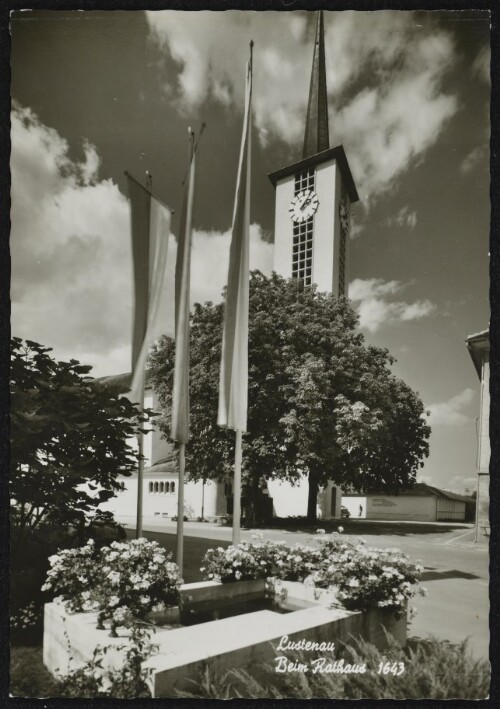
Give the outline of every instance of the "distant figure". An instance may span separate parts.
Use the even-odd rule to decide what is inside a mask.
[[[359,507],[359,517],[362,517],[363,515],[363,507],[361,504]]]

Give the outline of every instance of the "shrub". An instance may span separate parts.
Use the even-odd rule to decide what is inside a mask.
[[[385,608],[399,612],[405,610],[407,603],[415,594],[415,586],[418,582],[422,567],[411,564],[407,556],[396,549],[385,550],[369,548],[359,543],[357,546],[347,545],[340,546],[337,551],[324,558],[313,575],[315,585],[322,588],[336,587],[338,600],[349,610],[367,610],[374,607]],[[421,588],[420,593],[425,595],[425,589]]]
[[[142,667],[142,663],[157,650],[157,646],[151,643],[151,630],[134,625],[132,629],[128,645],[118,646],[117,651],[125,650],[125,660],[119,669],[111,669],[103,667],[103,661],[106,650],[100,647],[96,648],[92,659],[82,667],[75,670],[59,680],[55,686],[53,696],[59,697],[76,698],[110,697],[115,698],[140,698],[151,697],[147,682],[147,674]]]
[[[315,538],[315,545],[299,544],[289,547],[283,542],[270,541],[244,542],[236,546],[208,550],[204,558],[204,565],[201,569],[206,578],[228,581],[273,577],[281,580],[307,582],[321,588],[336,588],[338,601],[347,608],[353,610],[366,610],[377,607],[385,607],[396,612],[404,611],[408,602],[416,593],[415,588],[423,568],[410,563],[408,557],[396,549],[384,550],[365,547],[363,543],[354,544],[342,538],[340,534],[326,535],[322,533]],[[420,593],[425,594],[425,589],[421,589]]]
[[[341,659],[350,664],[366,665],[367,671],[363,673],[343,673],[313,672],[311,662],[317,657],[307,653],[296,653],[288,659],[297,663],[302,663],[309,668],[307,672],[276,673],[274,664],[256,665],[247,670],[233,669],[225,673],[214,673],[207,669],[191,682],[191,687],[187,690],[177,692],[178,697],[224,699],[238,698],[297,699],[391,699],[395,700],[440,699],[482,699],[488,697],[490,676],[489,662],[474,659],[468,650],[466,641],[457,646],[433,639],[417,645],[415,649],[403,649],[393,641],[384,652],[360,639],[340,648],[338,652],[321,654],[327,664]],[[389,673],[378,672],[379,667],[386,668],[388,663]],[[401,663],[405,670],[398,675]]]
[[[103,627],[103,620],[111,620],[111,634],[116,635],[116,626],[130,626],[136,618],[143,619],[151,610],[160,610],[166,606],[178,604],[181,580],[178,567],[170,560],[170,555],[157,543],[143,538],[122,543],[114,542],[109,546],[97,550],[92,540],[80,549],[64,550],[50,559],[51,566],[44,589],[54,591],[72,612],[93,610],[98,612],[98,627]]]
[[[243,543],[236,546],[232,545],[225,549],[222,547],[207,550],[203,559],[204,566],[200,568],[208,580],[216,579],[222,582],[228,582],[262,578],[266,578],[266,567],[260,565],[249,549],[249,544]]]

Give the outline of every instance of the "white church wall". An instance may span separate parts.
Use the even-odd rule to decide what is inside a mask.
[[[366,496],[358,495],[350,495],[342,497],[342,505],[349,511],[351,518],[366,518],[367,502]],[[360,515],[360,506],[363,509]]]
[[[143,518],[147,519],[156,518],[170,519],[177,515],[177,495],[178,475],[169,473],[165,474],[159,473],[145,474],[143,485]],[[191,520],[202,516],[202,505],[205,518],[219,515],[224,513],[223,504],[224,499],[221,494],[220,484],[210,481],[205,484],[204,489],[201,482],[186,482],[184,491],[185,513]],[[112,512],[119,522],[135,523],[137,511],[137,476],[119,479],[124,483],[125,489],[114,498],[101,505],[101,509]]]
[[[308,481],[305,477],[296,485],[287,482],[275,480],[267,480],[268,492],[273,499],[273,510],[275,516],[284,518],[298,516],[302,517],[307,515],[308,489]],[[342,490],[337,486],[336,505],[333,511],[331,505],[332,494],[331,496],[332,485],[331,483],[324,489],[319,491],[318,497],[317,512],[318,518],[340,517],[340,510],[342,502]]]
[[[290,175],[277,183],[276,188],[275,223],[274,264],[274,270],[280,275],[285,278],[290,278],[292,275],[292,252],[293,224],[289,216],[289,207],[294,195],[294,175]]]
[[[335,161],[331,160],[316,166],[315,189],[319,199],[319,206],[314,218],[314,231],[313,268],[312,281],[318,285],[318,291],[338,293],[338,260],[334,256],[338,249],[339,235],[338,218],[336,217],[338,210],[337,206],[340,192],[340,175]]]

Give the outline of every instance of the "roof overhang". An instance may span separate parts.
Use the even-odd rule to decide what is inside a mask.
[[[295,163],[267,175],[275,188],[277,182],[290,175],[295,174],[314,167],[330,160],[335,160],[339,167],[345,187],[346,187],[351,203],[357,202],[359,198],[353,178],[343,146],[334,147],[303,159]]]
[[[489,352],[490,347],[489,336],[489,328],[483,331],[469,336],[466,340],[466,344],[470,355],[478,375],[481,379],[482,366],[484,355]]]

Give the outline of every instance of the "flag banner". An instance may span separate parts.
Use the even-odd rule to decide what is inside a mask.
[[[193,195],[195,174],[195,154],[193,150],[189,170],[182,208],[177,250],[175,277],[175,358],[172,403],[171,438],[180,443],[187,443],[189,436],[189,325],[190,303],[190,274]]]
[[[131,227],[134,282],[134,311],[132,341],[132,373],[135,370],[146,332],[147,328],[149,302],[150,260],[150,210],[151,194],[134,179],[127,175],[128,183],[128,189],[131,207]]]
[[[252,78],[250,69],[247,65],[247,74],[244,121],[239,161],[233,218],[225,309],[219,392],[218,425],[245,432],[247,425],[248,372],[248,319],[249,297],[249,246],[250,200],[251,104]]]
[[[148,276],[144,281],[148,286],[148,306],[146,331],[134,365],[130,396],[131,402],[141,401],[144,383],[145,371],[149,349],[152,343],[166,331],[166,322],[159,322],[162,314],[161,302],[164,292],[170,231],[171,214],[169,210],[145,190],[143,190],[149,198],[149,233],[146,238],[149,239],[149,253]]]

